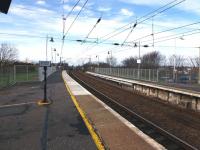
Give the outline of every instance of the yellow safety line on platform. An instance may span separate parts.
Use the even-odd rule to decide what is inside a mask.
[[[73,102],[81,116],[83,120],[89,131],[89,132],[91,135],[98,149],[99,150],[105,150],[104,146],[103,146],[101,141],[97,134],[96,133],[94,129],[87,118],[84,112],[80,107],[75,97],[72,93],[69,87],[63,77],[62,75],[62,77],[63,79],[67,90],[69,93],[71,97]]]

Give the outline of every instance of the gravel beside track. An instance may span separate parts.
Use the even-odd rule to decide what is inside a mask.
[[[78,78],[79,77],[82,80],[94,87],[95,87],[95,89],[100,91],[106,95],[120,103],[147,119],[169,132],[175,135],[181,139],[185,141],[199,149],[200,149],[200,115],[199,113],[188,110],[182,109],[175,106],[170,105],[156,99],[125,90],[116,85],[101,79],[92,76],[81,72],[74,72]]]

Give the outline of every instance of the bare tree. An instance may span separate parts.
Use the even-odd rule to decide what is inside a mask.
[[[148,53],[142,56],[141,61],[141,67],[147,69],[155,69],[159,67],[160,65],[164,65],[166,64],[166,60],[165,56],[161,55],[158,51],[154,51],[149,53]],[[130,58],[125,58],[122,62],[123,66],[127,67],[131,67],[136,68],[138,67],[137,61],[138,57],[128,57]]]
[[[122,61],[122,65],[125,67],[128,67],[137,68],[138,64],[137,63],[137,57],[128,57],[130,58],[126,58]]]
[[[156,51],[154,51],[143,55],[141,61],[142,61],[141,64],[142,68],[149,69],[154,69],[159,67],[161,63],[161,62],[164,58],[165,57],[161,55],[160,52]]]
[[[179,55],[173,55],[169,57],[169,66],[174,66],[174,63],[176,68],[180,68],[184,66],[185,66],[185,58],[183,56]]]
[[[199,65],[198,64],[197,62],[196,64],[195,58],[189,57],[188,56],[187,63],[188,61],[188,66],[190,66],[194,68]]]
[[[199,67],[200,63],[199,61],[199,57],[195,57],[194,59],[196,64],[196,67]]]
[[[4,65],[12,63],[16,61],[18,56],[18,51],[15,47],[11,45],[6,43],[2,43],[0,47],[0,62],[1,66]]]

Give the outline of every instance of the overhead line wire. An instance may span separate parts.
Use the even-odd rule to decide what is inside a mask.
[[[154,17],[159,14],[174,7],[175,6],[185,1],[186,0],[184,0],[180,1],[180,2],[173,5],[161,11],[156,13],[157,14],[153,14],[153,15],[146,18],[139,22],[137,23],[139,24],[146,21],[147,20],[148,20],[153,17]],[[123,32],[133,27],[129,27],[125,29],[107,38],[101,41],[100,43],[102,43],[115,36],[122,33]]]
[[[77,15],[76,16],[73,21],[64,35],[64,39],[65,37],[66,36],[73,25],[82,11],[86,4],[87,4],[88,0],[86,0],[84,4],[81,8]]]
[[[199,21],[197,22],[196,22],[189,24],[177,27],[165,30],[154,33],[154,35],[167,32],[179,29],[184,28],[190,26],[197,25],[195,24],[200,24],[200,21]],[[149,34],[149,35],[144,36],[136,39],[132,41],[126,42],[127,43],[131,43],[142,39],[148,37],[152,35],[153,34]]]
[[[164,39],[170,37],[176,36],[180,35],[185,36],[186,33],[190,33],[195,31],[199,31],[200,33],[200,29],[194,29],[190,31],[189,31],[176,34],[167,36],[160,37],[156,39],[155,40],[155,41],[160,39]],[[139,41],[143,43],[146,42],[150,41],[152,40],[147,40],[145,41]]]
[[[158,12],[154,14],[149,17],[146,18],[139,22],[138,23],[138,24],[142,23],[151,18],[154,17],[159,14],[165,11],[174,7],[179,4],[184,2],[186,0],[182,0],[179,2],[174,4],[172,3],[176,2],[178,0],[175,0],[163,6],[158,9],[155,10],[151,12],[146,15],[143,16],[139,19],[137,20],[140,20],[145,17],[148,16],[153,13],[163,8],[164,8],[166,9],[163,10]],[[102,37],[99,38],[102,38],[107,37],[109,35],[113,33],[115,33],[111,36],[105,39],[104,39],[98,43],[95,44],[100,44],[113,37],[119,34],[121,34],[121,33],[126,31],[127,30],[132,28],[132,26],[127,28],[126,29],[125,26],[126,27],[131,24],[134,22],[132,22],[124,26],[119,28],[112,32]],[[122,29],[124,30],[121,30],[123,31],[117,32],[117,31],[121,29]],[[169,5],[170,5],[172,6],[166,8],[165,7]],[[97,45],[95,45],[90,48],[91,49]],[[171,4],[173,4],[173,5],[171,5]],[[123,29],[123,28],[125,28],[125,29]],[[118,33],[116,33],[114,32],[116,32]]]
[[[63,17],[62,15],[63,19],[62,17],[63,21],[63,36],[62,34],[63,37],[62,38],[61,51],[60,55],[62,56],[62,53],[64,45],[64,41],[65,37],[64,39],[65,29],[65,24],[66,20],[71,14],[76,6],[79,4],[80,0],[77,1],[70,11],[66,16],[65,18],[64,15],[64,0],[63,1]]]
[[[181,36],[177,36],[172,38],[171,38],[158,41],[153,42],[155,43],[158,43],[167,41],[178,38]],[[198,34],[200,33],[200,31],[192,33],[188,34],[185,34],[184,37],[187,36]],[[152,44],[151,42],[150,44]]]
[[[200,31],[191,33],[193,31],[188,32],[180,33],[185,35],[182,36],[188,36],[198,34],[200,34]],[[155,43],[158,43],[171,40],[181,37],[179,36],[172,35],[175,37],[166,39],[163,40],[153,42]],[[106,50],[102,50],[104,51],[97,52],[97,54],[108,51]],[[123,45],[126,46],[134,48],[134,46],[128,45]],[[118,53],[119,50],[117,50],[115,49],[117,48],[113,48],[112,50],[116,50]],[[129,49],[122,49],[122,50],[119,51],[123,51],[128,50]],[[184,47],[187,48],[197,48],[195,47]],[[149,43],[151,44],[146,44],[144,45],[149,45],[154,43]],[[189,34],[184,34],[187,33]],[[166,36],[169,37],[171,36]],[[147,46],[150,47],[152,46]],[[159,46],[154,46],[157,47]],[[161,47],[160,45],[159,47]]]
[[[145,15],[141,17],[139,17],[141,18],[137,20],[139,20],[145,17],[150,15],[151,14],[152,14],[157,11],[169,5],[170,5],[175,2],[179,0],[174,0],[172,1],[169,3],[168,3],[165,5],[157,9],[152,11]],[[117,31],[122,29],[128,26],[133,23],[135,22],[133,21],[123,26],[118,28],[111,32],[99,38],[104,38],[113,33],[117,32]]]
[[[87,35],[83,41],[84,42],[89,36],[96,27],[99,22],[101,21],[101,17],[100,17],[92,28]]]
[[[62,50],[64,46],[64,40],[69,31],[72,27],[80,14],[87,3],[89,1],[87,0],[85,2],[76,16],[73,21],[70,25],[68,29],[64,34],[63,32],[63,36],[62,39],[63,37],[63,42],[61,48],[61,52],[62,54]],[[80,1],[80,0],[77,1],[77,2],[72,9],[72,11],[69,12],[72,12],[74,8],[75,8]]]

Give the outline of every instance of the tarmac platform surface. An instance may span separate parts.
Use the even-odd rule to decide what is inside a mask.
[[[68,93],[65,86],[60,72],[56,72],[48,78],[48,97],[52,100],[52,104],[48,106],[38,106],[37,101],[43,98],[43,91],[41,83],[31,83],[19,85],[16,85],[10,88],[4,89],[0,91],[0,150],[63,150],[67,149],[72,150],[93,150],[98,149],[93,141],[93,140],[80,115],[76,109]]]

